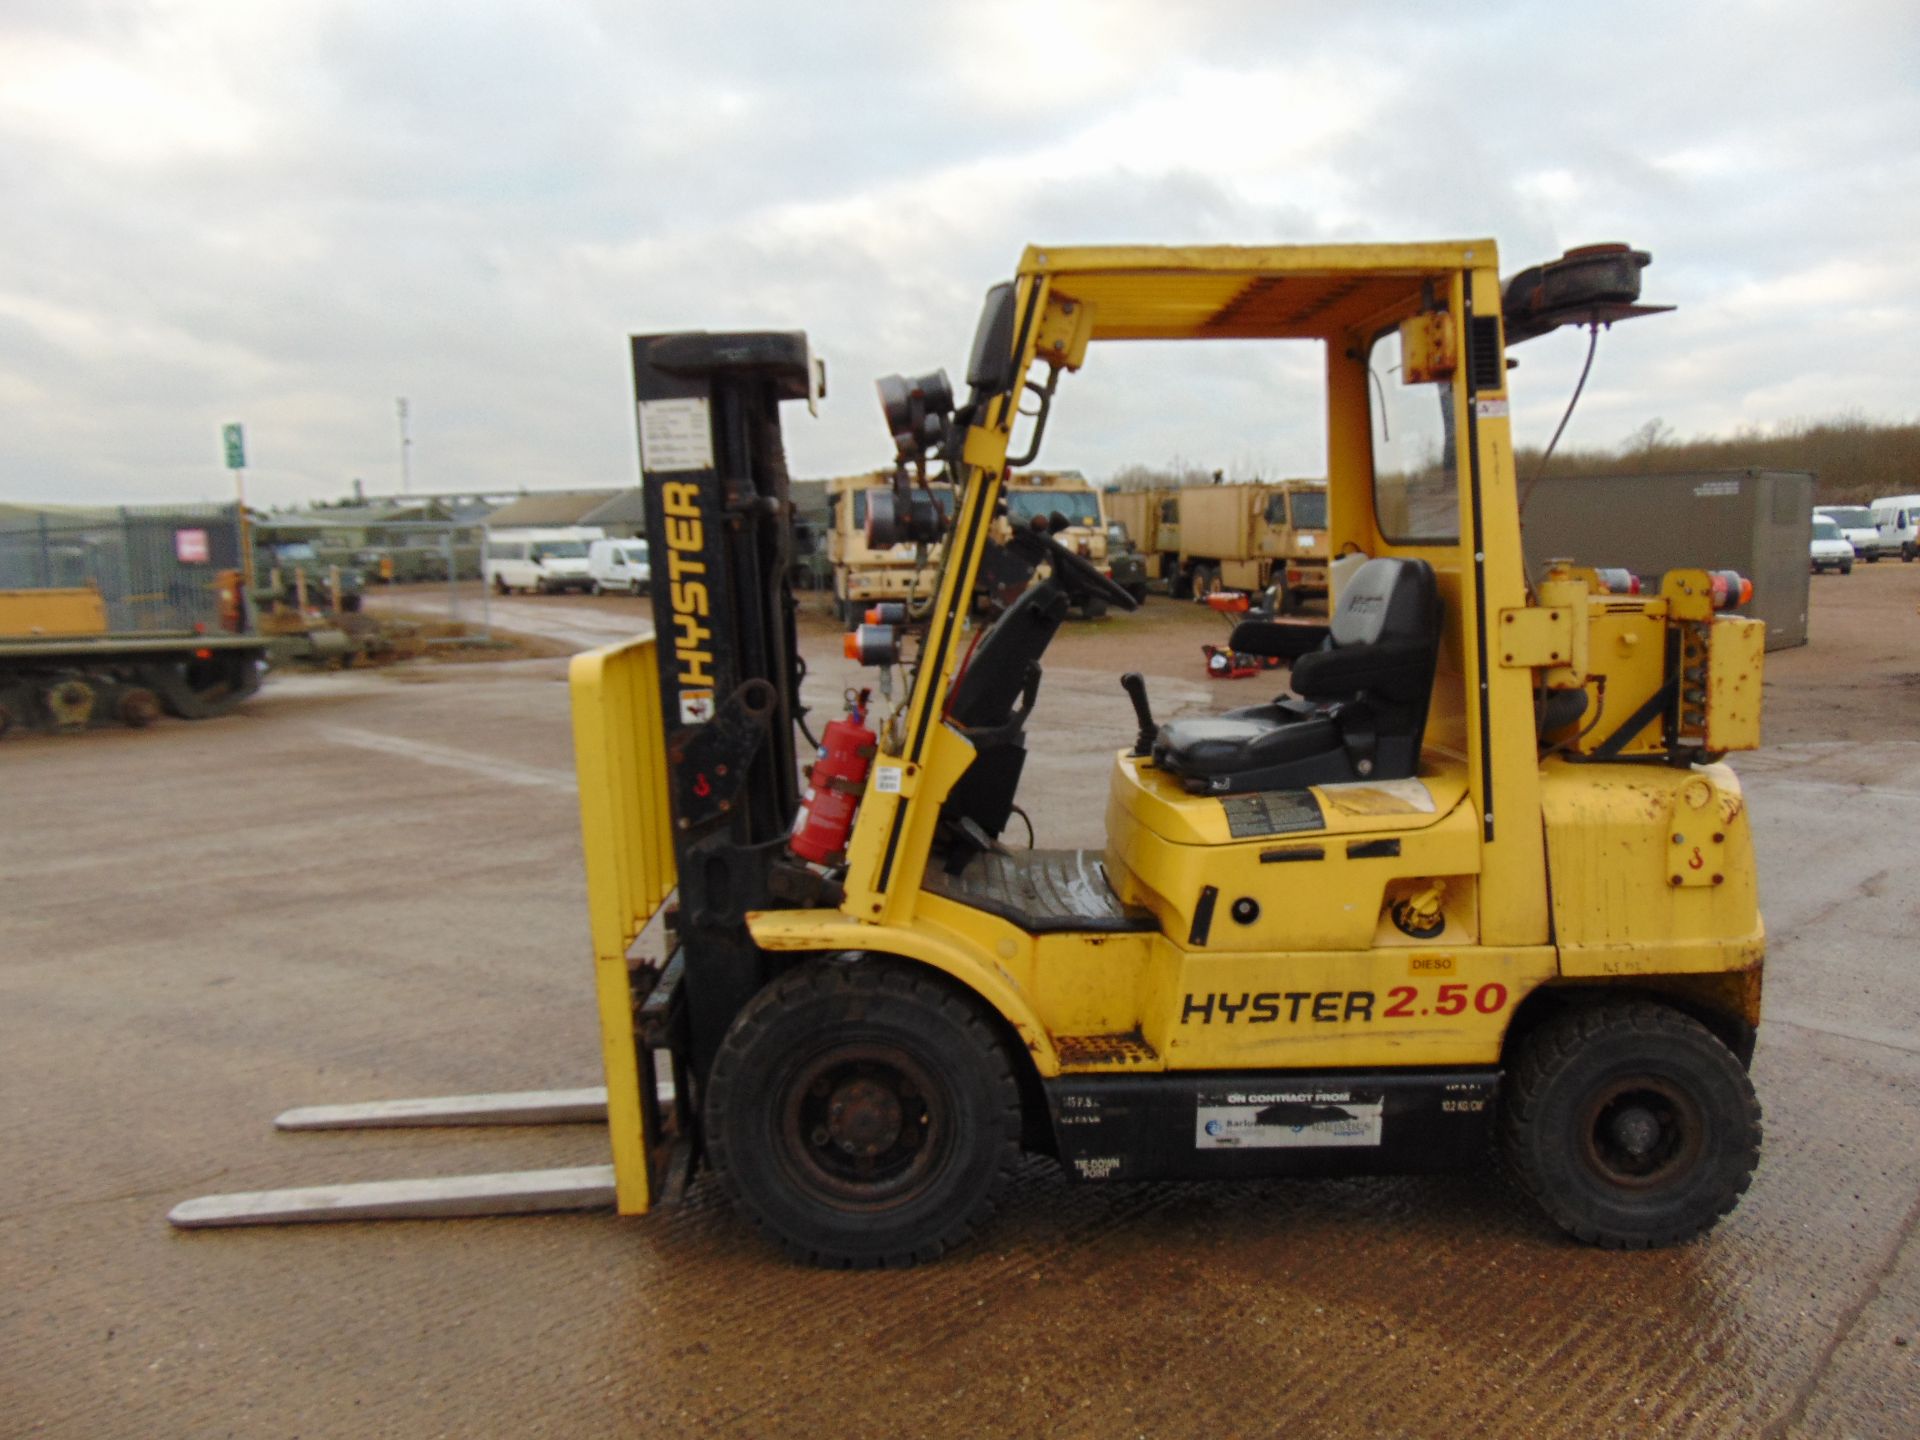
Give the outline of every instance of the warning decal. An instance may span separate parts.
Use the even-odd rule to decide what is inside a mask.
[[[709,470],[714,467],[708,401],[697,397],[643,402],[639,405],[639,430],[643,472],[653,474]]]
[[[1196,1098],[1195,1144],[1197,1149],[1312,1148],[1347,1146],[1378,1147],[1382,1140],[1384,1099],[1380,1091],[1294,1091],[1200,1093]]]

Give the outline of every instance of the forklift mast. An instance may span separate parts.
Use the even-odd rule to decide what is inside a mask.
[[[744,918],[805,881],[784,849],[800,799],[793,733],[802,665],[796,645],[789,485],[778,413],[781,400],[816,399],[815,368],[804,333],[715,334],[696,332],[631,338],[648,535],[654,559],[651,580],[674,853],[679,882],[678,941],[687,964],[680,984],[689,1060],[702,1077],[734,1014],[769,978]]]

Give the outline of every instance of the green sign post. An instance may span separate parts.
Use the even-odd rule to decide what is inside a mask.
[[[235,422],[224,425],[222,431],[226,467],[233,473],[235,483],[241,553],[241,567],[247,594],[251,594],[255,577],[249,518],[244,491],[244,471],[246,466],[243,424]]]

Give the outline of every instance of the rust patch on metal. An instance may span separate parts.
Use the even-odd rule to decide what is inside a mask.
[[[1055,1037],[1055,1047],[1062,1067],[1153,1064],[1159,1060],[1158,1053],[1147,1040],[1139,1026],[1129,1031],[1088,1035]]]

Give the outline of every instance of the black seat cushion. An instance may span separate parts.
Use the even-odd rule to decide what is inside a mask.
[[[1233,710],[1222,716],[1173,721],[1161,727],[1152,751],[1155,763],[1199,793],[1222,794],[1269,788],[1289,788],[1367,778],[1403,778],[1415,774],[1438,657],[1441,611],[1432,568],[1422,560],[1379,558],[1365,562],[1344,586],[1321,648],[1298,656],[1291,670],[1295,697]]]
[[[1269,766],[1340,748],[1340,736],[1332,720],[1318,716],[1292,723],[1222,716],[1187,719],[1169,727],[1166,746],[1156,746],[1161,767],[1185,775],[1209,777]]]

